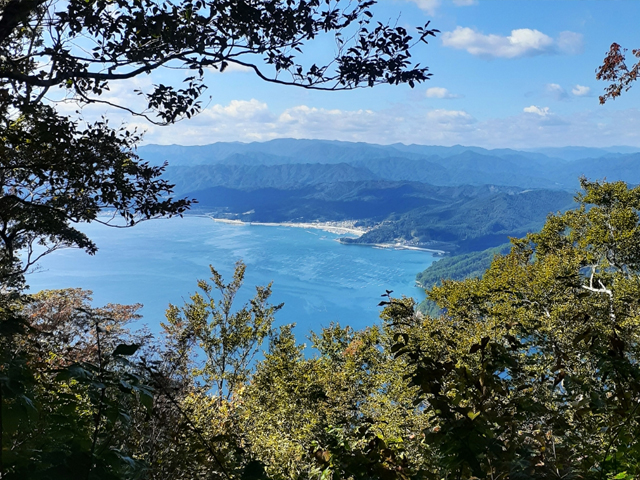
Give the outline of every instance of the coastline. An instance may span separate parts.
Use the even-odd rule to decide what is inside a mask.
[[[271,222],[246,222],[241,220],[223,219],[215,218],[209,215],[203,215],[215,222],[222,223],[240,225],[274,226],[311,229],[315,229],[325,231],[336,234],[346,234],[360,236],[366,232],[366,229],[353,226],[353,223],[349,222],[302,222],[298,223],[292,222],[281,223]]]
[[[273,222],[247,222],[235,219],[219,219],[206,214],[204,216],[215,222],[236,225],[242,225],[273,226],[310,229],[315,229],[341,235],[354,235],[359,237],[368,231],[363,228],[355,227],[353,222],[285,222],[281,223]],[[422,251],[427,252],[441,256],[446,255],[447,251],[413,246],[400,243],[351,243],[339,242],[344,245],[358,245],[384,249],[407,250]]]

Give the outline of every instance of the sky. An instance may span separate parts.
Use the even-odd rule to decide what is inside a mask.
[[[598,100],[606,84],[595,79],[595,72],[613,41],[631,49],[640,47],[637,20],[640,16],[640,2],[633,0],[568,1],[480,0],[380,0],[373,10],[376,19],[404,26],[411,32],[428,21],[442,33],[414,50],[413,59],[423,65],[427,65],[433,75],[430,80],[415,87],[386,85],[344,92],[321,92],[266,83],[247,70],[232,68],[224,73],[208,72],[206,78],[208,88],[203,99],[207,107],[197,116],[168,127],[158,127],[116,112],[102,112],[103,107],[88,107],[84,114],[87,119],[106,113],[116,121],[125,121],[145,132],[144,143],[198,145],[222,141],[265,141],[276,138],[307,138],[390,144],[396,143],[434,145],[471,145],[489,148],[524,148],[574,146],[603,147],[622,145],[640,147],[640,84],[602,107]],[[127,83],[113,84],[110,96],[129,105],[140,100],[131,91],[163,80],[163,76],[177,74],[165,70]],[[304,50],[308,59],[333,53],[334,43],[321,39]]]

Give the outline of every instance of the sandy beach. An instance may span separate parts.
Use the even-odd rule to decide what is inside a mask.
[[[240,220],[222,219],[212,217],[208,215],[206,216],[215,222],[240,225],[276,226],[287,227],[310,229],[316,229],[325,231],[336,234],[346,234],[359,236],[365,233],[366,229],[353,226],[355,222],[320,222],[298,223],[289,222],[283,223],[253,222],[245,222]]]

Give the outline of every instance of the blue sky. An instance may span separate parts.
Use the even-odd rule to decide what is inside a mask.
[[[434,77],[413,89],[406,86],[384,86],[348,92],[316,92],[264,83],[248,72],[233,68],[230,72],[208,74],[207,108],[197,117],[169,127],[157,127],[122,117],[146,131],[145,143],[205,144],[220,141],[263,141],[275,138],[314,138],[390,144],[395,142],[444,145],[463,144],[493,148],[500,147],[524,148],[575,145],[601,147],[616,145],[640,146],[640,85],[605,106],[599,105],[598,98],[606,84],[595,80],[595,71],[613,41],[631,49],[640,47],[637,22],[640,17],[640,2],[635,1],[395,0],[381,0],[374,9],[377,18],[383,21],[399,19],[398,24],[411,28],[431,20],[431,26],[442,32],[426,46],[416,49],[414,59],[429,67]],[[308,49],[308,56],[331,54],[333,47],[331,42],[319,41]],[[123,99],[130,95],[131,85],[119,85],[111,93]],[[137,78],[138,86],[158,81],[155,73],[153,78]]]

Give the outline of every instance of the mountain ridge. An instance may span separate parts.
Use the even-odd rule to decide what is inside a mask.
[[[571,207],[574,192],[579,189],[579,177],[583,175],[591,179],[624,180],[630,183],[640,183],[640,149],[627,147],[588,148],[584,147],[542,148],[529,151],[504,148],[496,150],[458,145],[452,147],[402,144],[384,145],[323,140],[277,139],[262,143],[221,142],[205,146],[151,145],[140,147],[139,154],[145,160],[157,164],[169,161],[165,176],[175,187],[176,195],[199,199],[198,210],[226,218],[265,222],[324,221],[356,221],[371,229],[358,240],[344,240],[351,243],[378,243],[401,242],[414,245],[441,245],[441,249],[456,253],[477,251],[502,244],[511,236],[521,236],[540,227],[550,212],[561,211]]]
[[[221,142],[202,146],[170,146],[148,145],[139,148],[139,155],[154,165],[169,161],[168,179],[179,184],[176,193],[183,194],[196,189],[188,187],[190,183],[202,183],[203,166],[209,166],[206,176],[216,181],[215,185],[224,185],[224,178],[234,178],[232,186],[243,186],[240,177],[250,175],[254,177],[251,181],[245,180],[246,188],[289,188],[301,185],[345,180],[386,179],[400,181],[419,181],[436,185],[451,186],[464,184],[514,186],[526,188],[544,188],[574,191],[579,188],[578,179],[582,174],[591,179],[600,179],[606,175],[608,180],[624,180],[631,183],[640,183],[640,150],[633,147],[611,147],[600,149],[580,147],[567,147],[563,149],[541,149],[549,153],[564,153],[566,158],[552,157],[539,152],[510,149],[488,149],[458,145],[449,147],[393,144],[385,145],[319,140],[278,139],[262,143]],[[316,165],[349,165],[358,169],[358,176],[348,167],[321,168]],[[191,179],[184,169],[174,178],[179,171],[175,167],[194,167]],[[288,173],[295,171],[300,180],[296,181]],[[274,167],[260,170],[251,170],[257,166]],[[299,165],[296,170],[282,165]]]

